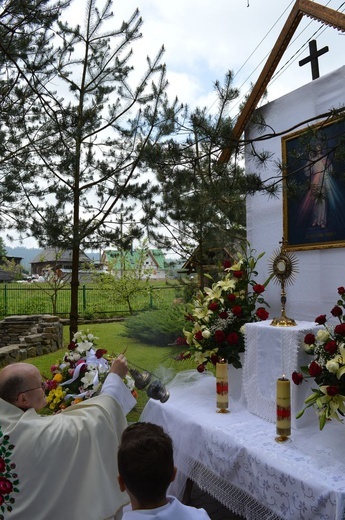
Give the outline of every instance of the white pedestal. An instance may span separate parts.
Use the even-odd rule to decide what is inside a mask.
[[[300,366],[309,364],[313,357],[306,354],[302,346],[304,336],[311,332],[316,333],[320,327],[311,322],[299,322],[296,326],[288,327],[278,327],[266,322],[261,322],[246,324],[246,347],[243,371],[243,391],[245,395],[247,410],[270,422],[276,422],[276,380],[284,375],[291,380],[291,423],[292,428],[299,428],[318,421],[314,408],[308,409],[300,419],[296,420],[295,416],[304,406],[304,400],[311,392],[311,383],[304,381],[301,385],[297,386],[292,382],[291,375],[294,370],[300,371]]]

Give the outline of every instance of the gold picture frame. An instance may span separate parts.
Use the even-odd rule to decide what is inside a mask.
[[[345,118],[337,118],[323,122],[286,136],[282,138],[283,178],[283,227],[287,250],[304,250],[319,249],[345,246]]]

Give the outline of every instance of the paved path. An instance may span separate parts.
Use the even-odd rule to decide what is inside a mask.
[[[243,520],[243,517],[239,516],[227,509],[221,504],[208,494],[200,489],[194,484],[192,488],[189,505],[200,508],[201,507],[205,509],[209,515],[212,520]]]

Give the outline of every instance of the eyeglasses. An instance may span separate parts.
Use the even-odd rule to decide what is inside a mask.
[[[46,384],[43,380],[40,385],[40,386],[26,390],[22,392],[19,393],[25,393],[33,391],[38,389],[42,389],[44,392],[46,389]]]

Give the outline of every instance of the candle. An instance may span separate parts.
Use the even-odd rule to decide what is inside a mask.
[[[284,437],[291,435],[291,416],[290,393],[290,380],[283,376],[277,380],[276,394],[277,414],[276,423],[276,427],[277,435]]]
[[[217,408],[219,408],[219,411],[223,412],[227,411],[228,403],[228,363],[224,360],[222,360],[216,364],[216,377],[217,399]]]

